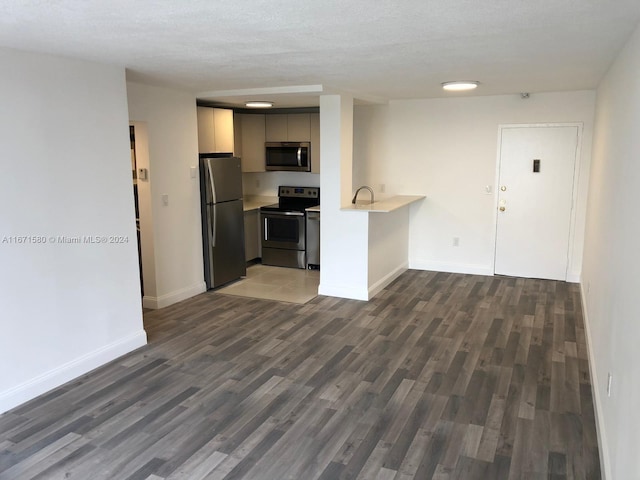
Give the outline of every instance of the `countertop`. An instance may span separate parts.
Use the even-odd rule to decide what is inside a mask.
[[[320,212],[320,205],[318,205],[316,206],[310,207],[305,209],[305,211],[310,212]]]
[[[249,195],[243,197],[243,209],[245,212],[260,209],[260,207],[273,204],[278,203],[278,197]]]
[[[388,213],[408,205],[426,198],[426,195],[399,195],[371,203],[358,203],[354,205],[352,204],[341,208],[341,211],[356,211],[376,213]]]

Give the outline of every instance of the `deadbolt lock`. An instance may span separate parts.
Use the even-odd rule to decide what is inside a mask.
[[[505,190],[506,192],[506,186],[502,186],[501,185],[500,190],[504,192]]]
[[[500,206],[499,209],[502,213],[503,212],[506,210],[506,207],[502,206]]]

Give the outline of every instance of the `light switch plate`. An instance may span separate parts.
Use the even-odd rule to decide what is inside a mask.
[[[193,179],[195,179],[197,176],[198,167],[192,166],[190,168],[190,177]]]
[[[137,176],[138,180],[147,180],[148,176],[148,169],[146,168],[138,168],[137,171]]]

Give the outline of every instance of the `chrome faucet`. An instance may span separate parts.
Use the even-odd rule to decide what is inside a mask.
[[[352,204],[356,204],[357,197],[359,193],[362,189],[366,189],[370,192],[371,198],[371,199],[370,203],[373,204],[374,202],[374,193],[372,189],[368,186],[365,185],[360,187],[356,190],[355,194],[352,200]]]

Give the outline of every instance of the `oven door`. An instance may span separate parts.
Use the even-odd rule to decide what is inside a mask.
[[[293,250],[305,250],[305,214],[302,212],[290,211],[261,211],[262,223],[262,247]]]

